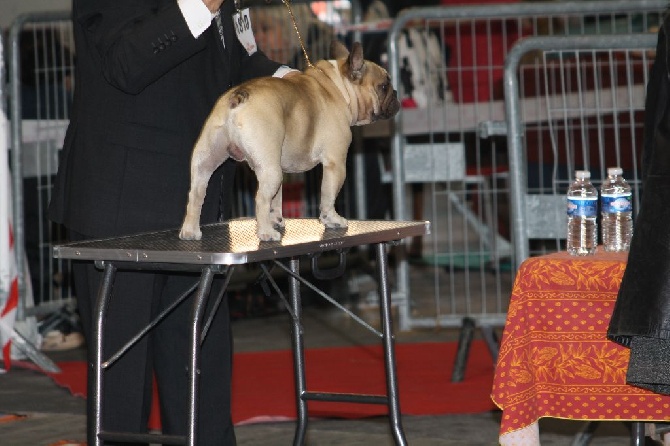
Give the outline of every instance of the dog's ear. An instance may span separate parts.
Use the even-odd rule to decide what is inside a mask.
[[[331,42],[330,51],[331,59],[338,59],[346,57],[349,55],[349,51],[343,43],[338,40],[334,40]]]
[[[352,49],[351,53],[349,55],[348,63],[349,63],[351,74],[352,79],[357,80],[362,77],[364,64],[363,50],[362,46],[360,42],[355,42]]]

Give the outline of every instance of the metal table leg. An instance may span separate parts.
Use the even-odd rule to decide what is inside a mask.
[[[631,422],[631,446],[645,446],[645,422]]]
[[[586,446],[590,444],[596,429],[600,424],[600,421],[589,421],[580,432],[576,434],[571,443],[571,446]],[[645,422],[630,422],[630,442],[631,446],[644,446],[646,442],[645,437]]]
[[[89,366],[92,368],[93,378],[92,388],[93,394],[93,421],[88,427],[93,431],[89,433],[88,437],[93,440],[93,446],[102,446],[102,441],[100,437],[102,430],[102,400],[103,378],[102,368],[103,358],[102,356],[103,352],[104,318],[111,295],[115,275],[117,268],[111,263],[107,263],[105,266],[103,279],[99,289],[96,305],[96,322],[94,327],[93,364]]]
[[[189,446],[196,446],[197,437],[197,427],[199,380],[200,348],[202,336],[202,322],[215,271],[213,266],[205,267],[202,271],[192,308],[191,349],[189,376],[189,423],[186,437],[150,434],[115,432],[104,432],[102,424],[102,399],[104,384],[104,372],[105,365],[109,365],[121,356],[133,344],[155,325],[157,321],[153,322],[128,343],[107,362],[103,361],[103,351],[105,328],[103,324],[111,294],[117,266],[109,262],[105,267],[104,277],[99,290],[96,306],[96,324],[94,328],[94,334],[95,340],[93,354],[93,421],[91,425],[93,446],[102,446],[103,438],[122,442],[147,441],[165,442],[171,444],[185,444]],[[180,302],[193,290],[191,289],[178,300]],[[161,320],[167,312],[158,316]]]
[[[590,421],[585,423],[584,427],[574,436],[570,446],[588,446],[590,443],[596,430],[599,426],[601,422],[597,421]]]
[[[302,313],[300,291],[300,283],[297,278],[299,275],[299,259],[293,257],[289,262],[289,268],[293,274],[289,278],[289,289],[291,305],[293,311],[292,326],[292,343],[294,359],[294,367],[298,418],[293,443],[296,446],[300,446],[304,444],[308,420],[307,402],[303,397],[306,392],[304,349],[303,334],[300,322]]]
[[[211,266],[203,269],[197,292],[193,303],[192,314],[191,341],[191,361],[189,373],[190,390],[189,401],[189,428],[187,436],[187,444],[190,446],[195,446],[197,435],[198,403],[199,379],[198,381],[200,358],[200,349],[202,320],[205,312],[207,299],[209,295],[214,274]]]
[[[392,321],[391,310],[391,299],[388,283],[387,256],[384,242],[375,245],[377,250],[377,267],[379,282],[380,304],[380,313],[382,325],[381,334],[328,297],[323,296],[381,337],[383,345],[386,376],[387,392],[385,396],[354,394],[336,394],[320,392],[308,392],[306,388],[303,334],[300,321],[301,315],[301,307],[299,286],[302,279],[299,275],[299,261],[293,257],[289,263],[290,278],[289,283],[292,309],[294,313],[292,323],[292,344],[293,348],[298,417],[293,446],[300,446],[304,444],[308,421],[307,400],[314,400],[340,402],[352,402],[378,404],[384,404],[388,407],[391,429],[396,445],[401,446],[407,445],[407,441],[401,424]]]
[[[386,374],[389,417],[392,432],[396,445],[407,445],[407,441],[401,424],[396,371],[396,365],[391,310],[391,300],[388,283],[387,256],[384,242],[375,245],[377,261],[377,266],[379,282],[380,308],[383,336],[382,338],[384,350]]]

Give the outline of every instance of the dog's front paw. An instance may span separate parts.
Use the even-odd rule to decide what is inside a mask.
[[[285,221],[281,215],[279,216],[275,216],[272,221],[273,221],[273,227],[279,229],[281,229],[285,228]]]
[[[257,219],[257,234],[258,238],[262,241],[277,241],[281,240],[281,235],[273,226],[274,222],[270,219]]]
[[[202,233],[199,227],[193,228],[187,225],[183,225],[180,231],[179,236],[180,240],[200,240],[202,237]]]
[[[322,224],[323,224],[328,228],[344,228],[348,227],[348,221],[336,213],[326,214],[322,213],[319,218]]]
[[[259,229],[257,233],[258,237],[261,241],[280,241],[281,239],[281,233],[273,229],[265,230],[261,230]]]

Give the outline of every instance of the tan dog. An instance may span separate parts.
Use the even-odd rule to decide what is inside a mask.
[[[255,200],[258,238],[263,241],[276,241],[282,238],[276,228],[283,228],[281,185],[284,172],[304,172],[321,163],[323,167],[319,219],[328,228],[347,227],[347,220],[337,213],[334,206],[336,198],[344,182],[346,157],[352,138],[350,126],[367,124],[377,120],[391,118],[398,112],[400,105],[386,70],[371,62],[364,60],[360,43],[354,44],[351,54],[340,42],[333,42],[331,49],[333,60],[322,60],[299,75],[283,79],[271,77],[258,78],[244,83],[224,94],[217,102],[206,122],[194,148],[191,163],[191,182],[186,213],[180,234],[182,240],[199,240],[202,235],[199,224],[201,209],[208,182],[214,170],[230,157],[238,161],[247,161],[259,181]]]

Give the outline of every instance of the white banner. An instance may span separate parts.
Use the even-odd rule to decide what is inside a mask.
[[[0,192],[0,346],[5,363],[5,367],[8,371],[10,367],[10,354],[12,332],[16,318],[18,299],[18,278],[13,246],[13,236],[11,229],[12,210],[11,205],[11,183],[8,162],[8,141],[7,120],[4,108],[0,108],[0,184],[5,185]],[[0,41],[0,72],[4,71],[2,41]],[[5,96],[0,93],[0,99]],[[0,83],[1,88],[4,83]]]
[[[0,299],[8,294],[11,283],[11,276],[10,266],[14,260],[10,261],[9,234],[9,226],[11,217],[10,198],[11,183],[8,165],[8,126],[4,108],[0,106],[0,215]],[[4,72],[4,62],[2,43],[0,39],[0,73]],[[5,85],[0,75],[0,89]],[[0,90],[0,99],[5,97]]]

